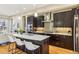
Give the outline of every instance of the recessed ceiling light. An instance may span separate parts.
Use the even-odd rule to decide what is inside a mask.
[[[20,15],[18,18],[19,19],[21,19]]]
[[[26,9],[25,7],[24,10]]]

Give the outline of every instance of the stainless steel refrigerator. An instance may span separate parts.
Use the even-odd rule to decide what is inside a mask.
[[[73,42],[74,52],[78,52],[79,54],[79,9],[75,8],[77,9],[74,9],[74,16],[73,29]]]

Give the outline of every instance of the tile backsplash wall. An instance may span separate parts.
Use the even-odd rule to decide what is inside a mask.
[[[44,30],[45,32],[49,32],[50,30],[50,23],[44,23]]]
[[[39,32],[44,32],[44,27],[34,27],[34,31]]]
[[[64,33],[72,33],[72,28],[64,27],[54,27],[53,30],[53,32]]]
[[[72,33],[72,28],[64,27],[53,27],[52,32],[57,33]],[[36,27],[36,32],[51,32],[48,27],[47,29],[42,27],[38,27],[37,29]]]

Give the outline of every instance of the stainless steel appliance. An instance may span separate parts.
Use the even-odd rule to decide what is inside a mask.
[[[74,48],[74,52],[79,52],[79,9],[75,9],[74,12],[75,12],[74,16],[74,20],[73,31],[73,40],[74,46],[73,44]]]
[[[32,24],[28,24],[27,27],[27,32],[31,32],[32,30]]]

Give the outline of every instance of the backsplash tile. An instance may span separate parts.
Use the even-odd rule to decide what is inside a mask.
[[[64,33],[72,33],[72,29],[67,27],[57,27],[53,29],[53,32]]]

